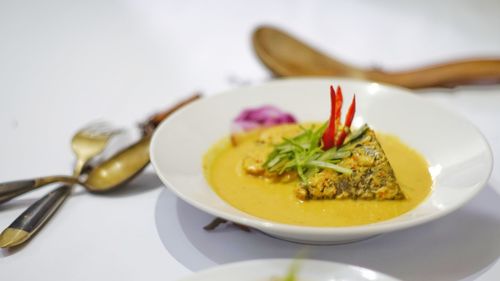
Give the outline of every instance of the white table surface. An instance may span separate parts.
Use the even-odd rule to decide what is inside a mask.
[[[500,56],[500,2],[496,1],[253,1],[96,1],[21,1],[0,1],[0,181],[53,174],[70,173],[73,162],[69,141],[74,132],[89,121],[101,118],[131,129],[148,115],[195,91],[210,95],[245,84],[258,84],[270,78],[269,72],[256,59],[250,44],[250,33],[257,25],[267,23],[285,28],[334,56],[360,66],[377,66],[393,70],[413,67],[460,57]],[[123,191],[105,196],[90,195],[79,189],[31,242],[19,249],[0,252],[0,280],[174,280],[193,272],[221,264],[250,259],[292,257],[300,248],[308,248],[309,257],[364,266],[407,280],[500,280],[500,169],[496,167],[488,184],[478,196],[458,211],[434,222],[356,243],[337,246],[303,246],[271,238],[257,232],[245,233],[230,227],[209,234],[200,228],[213,218],[174,197],[149,169]],[[438,89],[423,91],[422,96],[460,112],[479,127],[490,142],[496,159],[500,159],[500,86],[474,86],[452,90]],[[0,228],[4,228],[43,192],[33,192],[0,207]]]

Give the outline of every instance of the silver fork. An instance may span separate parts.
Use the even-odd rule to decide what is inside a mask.
[[[72,184],[68,185],[62,185],[35,202],[26,210],[7,228],[0,234],[0,248],[10,248],[22,244],[35,234],[52,216],[62,204],[71,192]],[[113,129],[110,125],[102,122],[94,123],[82,129],[76,133],[72,139],[72,148],[77,158],[74,169],[73,177],[78,178],[86,164],[93,158],[101,153],[107,145],[112,136],[117,134],[121,131]]]

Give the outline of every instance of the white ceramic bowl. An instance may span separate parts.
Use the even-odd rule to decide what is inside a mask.
[[[199,100],[174,114],[159,126],[152,140],[150,153],[152,162],[161,180],[177,195],[190,204],[213,215],[258,229],[271,235],[298,242],[313,243],[338,243],[352,241],[387,232],[403,229],[437,219],[457,209],[477,194],[487,181],[492,169],[492,155],[488,144],[478,129],[464,118],[406,90],[374,83],[340,79],[290,79],[275,81],[258,86],[242,88]],[[347,101],[354,92],[357,98],[357,110],[354,126],[365,122],[375,129],[399,136],[404,142],[418,151],[426,158],[433,181],[432,191],[426,200],[413,210],[396,218],[372,224],[348,227],[310,227],[282,224],[252,216],[231,206],[220,198],[206,182],[202,169],[202,157],[212,144],[229,134],[231,122],[243,108],[272,104],[292,113],[301,121],[325,121],[329,115],[329,84],[341,85]]]
[[[233,263],[220,266],[199,272],[187,278],[181,279],[181,281],[244,281],[271,281],[275,278],[283,278],[290,266],[294,261],[290,259],[265,259],[263,260],[256,260]],[[398,279],[361,267],[331,262],[315,260],[300,260],[297,276],[298,280],[317,281],[347,280],[354,281],[398,281]]]

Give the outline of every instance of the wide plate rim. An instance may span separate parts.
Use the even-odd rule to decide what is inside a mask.
[[[317,77],[315,78],[295,78],[279,79],[253,86],[247,86],[226,91],[200,99],[172,114],[170,118],[161,123],[152,137],[150,149],[151,161],[157,174],[166,186],[170,188],[177,196],[189,204],[194,206],[199,209],[216,216],[245,225],[256,228],[265,232],[277,233],[286,233],[296,235],[303,235],[305,234],[312,235],[310,239],[315,240],[314,235],[322,236],[327,235],[335,236],[340,235],[366,236],[404,229],[438,219],[456,210],[469,201],[483,189],[491,175],[493,167],[493,159],[491,147],[483,134],[476,125],[472,123],[462,115],[452,110],[442,106],[434,102],[415,95],[411,90],[384,84],[362,80],[341,78],[325,78]],[[222,98],[227,95],[231,95],[238,91],[258,88],[273,85],[292,83],[312,83],[325,82],[328,81],[334,81],[339,84],[346,83],[365,85],[372,84],[376,84],[383,88],[387,88],[392,91],[396,91],[433,106],[435,106],[447,114],[465,123],[473,129],[487,150],[486,159],[488,169],[487,176],[477,183],[477,187],[462,201],[443,211],[433,213],[433,214],[394,224],[388,223],[391,220],[370,224],[353,226],[331,227],[299,226],[270,221],[250,215],[253,218],[246,218],[220,211],[214,208],[201,204],[195,200],[186,196],[174,188],[171,182],[161,172],[157,163],[156,149],[160,132],[171,122],[175,122],[176,118],[195,104],[202,103],[209,99]]]

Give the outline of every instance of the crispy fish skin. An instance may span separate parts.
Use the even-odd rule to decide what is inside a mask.
[[[324,169],[309,178],[308,182],[302,184],[296,190],[296,196],[302,200],[341,199],[384,200],[397,200],[406,199],[398,183],[393,170],[387,158],[372,129],[367,129],[365,133],[352,143],[348,144],[352,153],[350,157],[344,159],[337,165],[349,168],[353,171],[351,175],[341,174],[328,169]]]

